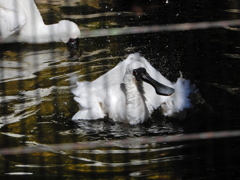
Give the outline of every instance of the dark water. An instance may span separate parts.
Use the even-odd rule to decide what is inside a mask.
[[[55,43],[38,45],[20,44],[7,44],[1,45],[0,60],[0,147],[5,148],[25,146],[45,148],[47,152],[41,153],[21,154],[5,156],[0,156],[0,176],[4,179],[41,179],[134,179],[236,179],[240,178],[239,170],[240,152],[239,138],[233,138],[172,143],[156,143],[142,144],[134,143],[134,139],[139,137],[151,137],[202,132],[239,129],[240,125],[239,115],[240,109],[238,104],[240,96],[239,84],[240,70],[240,32],[237,27],[165,32],[82,38],[80,42],[82,56],[78,59],[69,59],[65,44]],[[129,54],[134,52],[140,52],[154,67],[171,80],[175,81],[181,71],[185,77],[195,83],[198,90],[197,96],[193,97],[194,107],[188,111],[187,119],[181,120],[163,117],[160,112],[156,111],[148,122],[140,125],[130,126],[114,122],[108,119],[96,121],[83,121],[78,124],[73,124],[70,120],[78,108],[70,91],[71,85],[68,78],[76,74],[79,80],[93,80],[108,71]],[[69,18],[80,26],[81,31],[119,27],[125,27],[211,21],[240,19],[240,7],[239,2],[234,0],[226,1],[171,1],[98,1],[85,1],[81,3],[74,1],[53,1],[49,3],[36,2],[46,23],[53,23],[63,18]],[[49,145],[61,143],[84,142],[100,142],[108,140],[120,140],[127,138],[133,139],[133,144],[117,144],[113,147],[81,150],[55,151],[51,149]]]

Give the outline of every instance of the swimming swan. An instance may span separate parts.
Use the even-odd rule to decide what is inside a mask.
[[[108,72],[95,80],[91,82],[86,81],[82,82],[77,82],[77,86],[71,90],[74,95],[75,95],[74,100],[79,103],[80,110],[72,117],[73,121],[84,119],[98,119],[103,118],[106,116],[116,121],[128,122],[131,124],[136,124],[141,123],[148,119],[153,111],[161,106],[162,113],[166,116],[172,116],[186,109],[191,107],[189,96],[194,90],[194,88],[189,81],[181,77],[178,78],[176,83],[172,83],[160,74],[157,70],[152,67],[148,61],[137,53],[134,54],[131,54],[123,61],[118,64],[118,65]]]
[[[45,25],[43,21],[42,17],[34,1],[35,0],[0,0],[0,42],[5,40],[13,35],[18,35],[18,42],[37,43],[60,42],[68,43],[71,48],[75,48],[79,45],[73,45],[74,43],[77,44],[79,40],[78,39],[81,33],[77,25],[70,21],[66,20],[62,20],[58,23],[49,25]]]

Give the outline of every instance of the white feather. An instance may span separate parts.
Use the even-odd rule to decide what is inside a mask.
[[[74,99],[80,104],[80,110],[73,116],[72,120],[89,119],[98,119],[107,116],[116,121],[128,122],[131,124],[136,124],[141,123],[148,119],[153,111],[158,108],[161,107],[163,114],[167,116],[172,116],[191,107],[191,103],[189,97],[190,94],[194,91],[189,81],[181,77],[179,77],[176,83],[172,83],[160,74],[157,70],[152,67],[148,61],[137,53],[128,56],[128,58],[118,64],[118,65],[108,72],[95,80],[91,82],[77,82],[77,87],[71,90],[76,97]],[[136,80],[132,73],[133,69],[139,68],[144,67],[151,77],[152,77],[159,82],[167,86],[174,88],[175,92],[170,96],[163,96],[156,94],[155,89],[148,83]]]
[[[0,0],[0,37],[2,41],[6,40],[9,36],[14,35],[18,35],[18,41],[22,42],[35,43],[58,42],[62,42],[66,43],[70,38],[76,38],[80,36],[80,31],[77,25],[72,22],[67,20],[63,20],[58,23],[50,25],[45,25],[43,21],[42,17],[34,1],[35,0]]]

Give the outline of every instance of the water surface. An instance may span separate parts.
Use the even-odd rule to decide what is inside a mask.
[[[140,144],[134,141],[135,138],[186,134],[200,132],[239,129],[239,75],[240,39],[238,27],[226,27],[220,28],[195,30],[122,35],[81,38],[80,44],[82,56],[77,59],[70,59],[64,43],[54,43],[37,45],[21,44],[7,44],[1,45],[0,60],[0,148],[28,146],[47,149],[44,153],[35,153],[0,156],[0,171],[3,178],[9,178],[84,179],[217,179],[234,179],[239,178],[239,138],[169,143],[161,143],[151,142],[147,144]],[[183,73],[184,77],[191,80],[199,90],[193,101],[194,107],[188,111],[187,118],[183,120],[164,117],[159,111],[154,112],[151,119],[144,124],[132,126],[115,122],[107,118],[96,121],[81,121],[77,124],[71,123],[71,118],[78,110],[70,90],[73,86],[69,77],[77,77],[79,81],[88,80],[93,80],[107,72],[130,54],[138,52],[166,77],[173,81]],[[155,25],[240,19],[239,3],[234,0],[223,2],[216,1],[204,2],[196,0],[191,2],[153,1],[141,1],[137,3],[118,1],[59,1],[36,1],[46,23],[54,23],[64,18],[69,19],[77,23],[82,32],[99,29],[120,28]],[[79,150],[57,151],[52,150],[49,145],[61,143],[86,142],[103,142],[109,140],[127,139],[133,139],[131,144],[117,144],[109,148],[83,149]]]

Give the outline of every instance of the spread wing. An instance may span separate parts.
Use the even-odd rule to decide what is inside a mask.
[[[0,35],[1,39],[4,39],[13,34],[19,32],[26,22],[26,16],[23,9],[21,9],[22,5],[20,3],[21,0],[16,0],[18,1],[12,0],[0,0]]]

